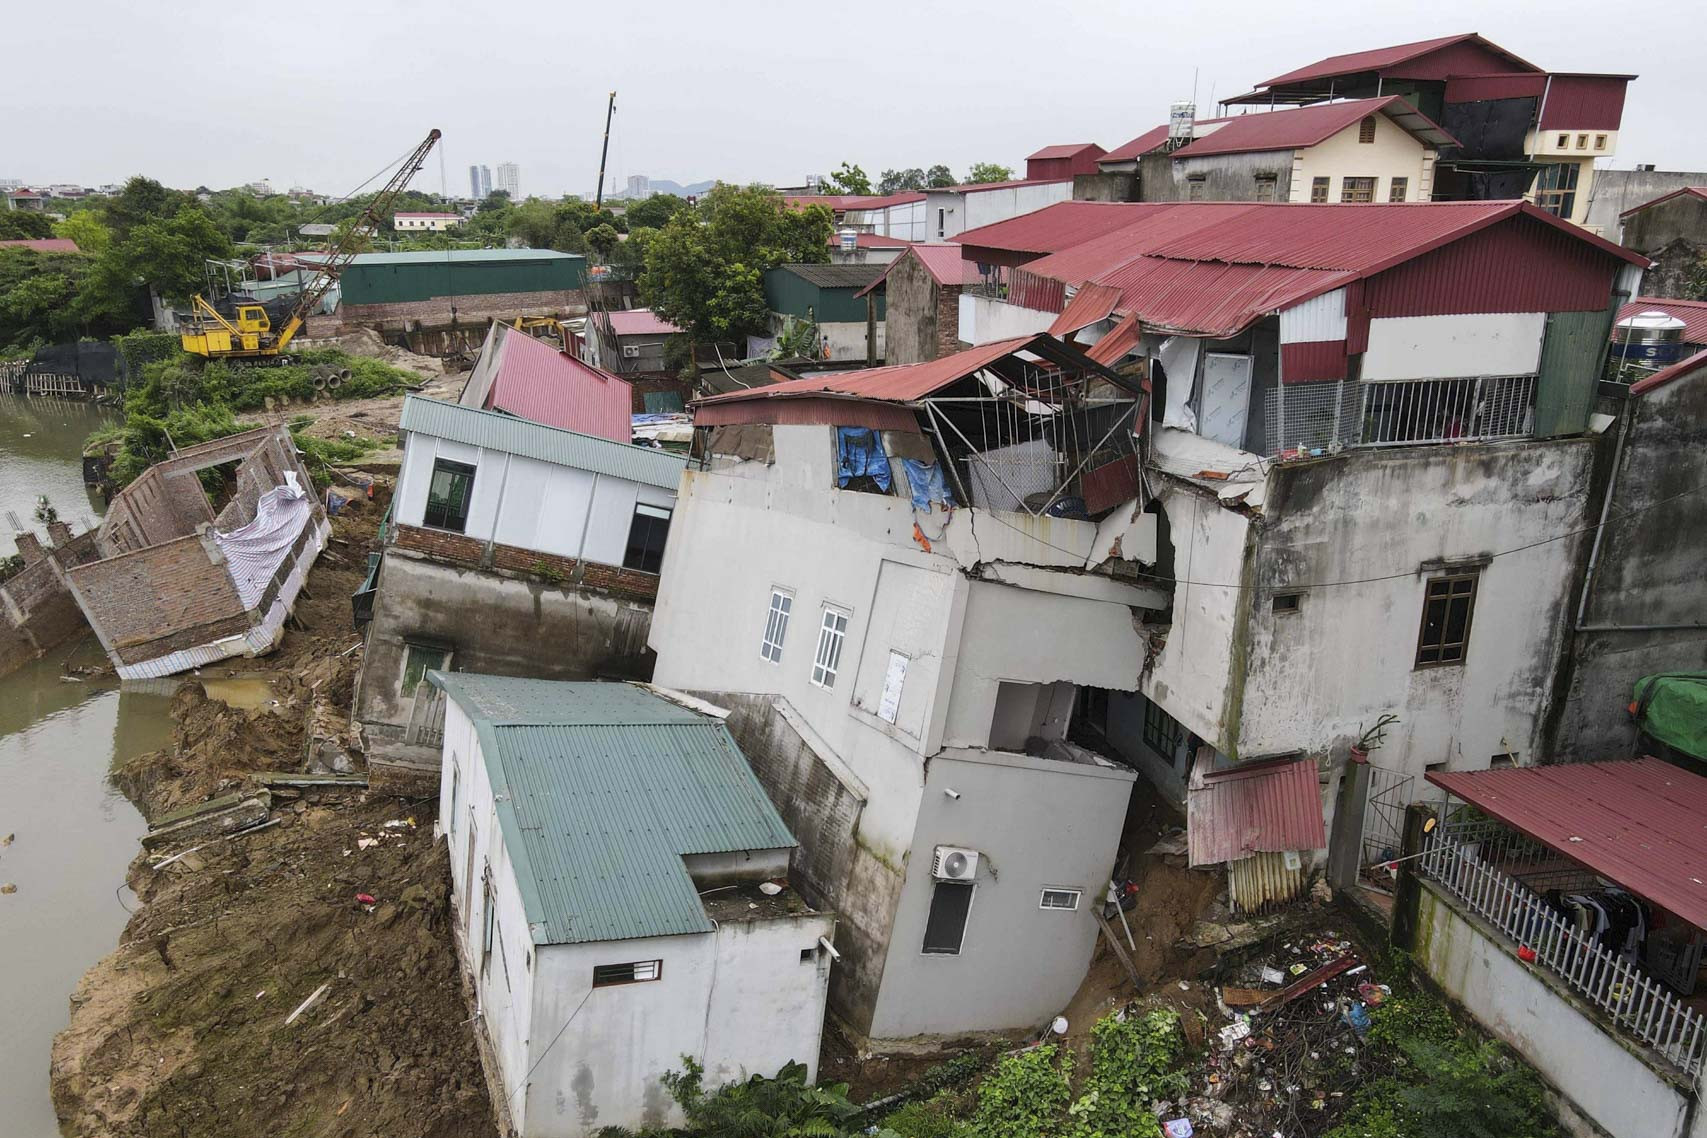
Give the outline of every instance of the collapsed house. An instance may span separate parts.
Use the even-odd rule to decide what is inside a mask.
[[[442,698],[423,678],[432,669],[538,676],[546,679],[647,678],[651,663],[646,637],[683,457],[477,408],[408,396],[399,421],[404,456],[379,556],[354,601],[357,621],[366,624],[366,648],[352,708],[368,743],[369,764],[384,777],[437,779]]]
[[[154,465],[113,498],[95,539],[100,558],[64,568],[63,579],[122,679],[158,678],[232,657],[261,655],[275,647],[309,570],[330,535],[330,525],[285,426],[261,428],[175,451],[172,457]],[[201,480],[204,472],[228,466],[231,498],[216,514]]]
[[[657,682],[729,709],[729,726],[801,844],[793,867],[808,901],[839,913],[832,1004],[856,1031],[882,1039],[1035,1026],[1059,1012],[1081,983],[1098,933],[1093,912],[1108,887],[1135,774],[1109,748],[1075,729],[1084,708],[1103,705],[1110,691],[1135,692],[1145,654],[1139,627],[1168,598],[1139,577],[1138,563],[1155,559],[1154,517],[1136,510],[1141,386],[1046,336],[1028,336],[913,365],[813,376],[708,398],[696,404],[696,458],[683,475],[651,636]]]
[[[793,1061],[816,1073],[836,917],[807,906],[787,884],[794,840],[722,722],[632,684],[567,683],[434,671],[428,681],[448,694],[439,800],[440,834],[449,842],[455,936],[473,995],[489,1073],[495,1074],[510,1132],[530,1138],[581,1138],[609,1127],[654,1128],[681,1121],[661,1077],[690,1059],[702,1066],[708,1087],[775,1071]]]

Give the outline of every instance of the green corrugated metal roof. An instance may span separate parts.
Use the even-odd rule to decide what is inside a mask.
[[[657,449],[631,445],[546,425],[505,414],[410,395],[406,397],[399,425],[404,433],[416,432],[672,490],[676,489],[686,457]]]
[[[428,675],[474,721],[496,800],[496,808],[535,944],[574,943],[705,932],[713,928],[682,859],[684,855],[793,847],[796,843],[721,721],[688,710],[633,685],[544,681],[434,671]]]
[[[584,256],[545,249],[474,249],[458,250],[366,253],[357,255],[352,263],[359,266],[374,265],[392,265],[503,262],[554,260],[585,260]]]

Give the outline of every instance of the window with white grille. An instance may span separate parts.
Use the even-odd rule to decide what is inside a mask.
[[[595,965],[593,972],[593,986],[598,987],[654,981],[661,979],[661,960],[651,960],[609,965]]]
[[[823,614],[811,679],[812,684],[826,688],[833,687],[845,638],[849,614],[844,610],[826,606]]]
[[[779,664],[792,607],[793,594],[789,591],[779,588],[772,591],[761,648],[761,658]]]
[[[1039,908],[1044,909],[1077,910],[1082,892],[1076,889],[1054,888],[1045,888],[1041,891]]]

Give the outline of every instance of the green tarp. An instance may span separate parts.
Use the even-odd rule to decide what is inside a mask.
[[[1677,672],[1643,677],[1635,684],[1636,716],[1639,727],[1647,735],[1695,758],[1707,760],[1707,672]]]

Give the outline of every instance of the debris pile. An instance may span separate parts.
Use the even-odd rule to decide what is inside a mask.
[[[1358,1087],[1381,1073],[1371,1069],[1363,1038],[1370,1025],[1369,1012],[1391,993],[1376,981],[1355,944],[1323,929],[1317,938],[1274,943],[1228,971],[1219,992],[1220,1023],[1210,1022],[1206,1049],[1193,1079],[1193,1091],[1164,1110],[1162,1121],[1177,1119],[1190,1125],[1176,1127],[1179,1133],[1207,1133],[1230,1138],[1311,1138],[1331,1130],[1351,1104]]]

